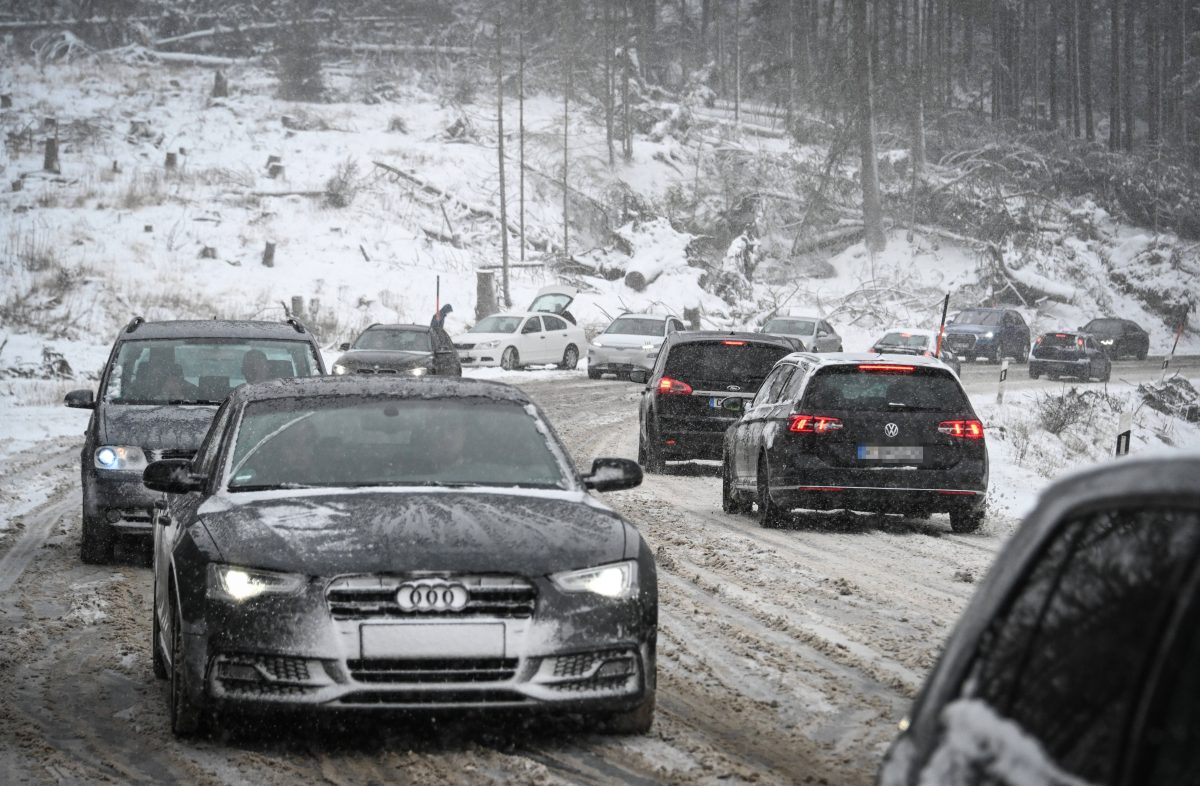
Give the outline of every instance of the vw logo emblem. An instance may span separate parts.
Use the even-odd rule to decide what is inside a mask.
[[[727,385],[727,391],[735,392],[739,392],[742,388],[737,385]]]
[[[465,586],[456,582],[450,582],[440,579],[428,579],[405,582],[400,585],[396,593],[396,601],[402,611],[409,612],[431,612],[460,611],[465,608],[469,599],[469,594]]]
[[[887,437],[892,438],[896,437],[899,432],[899,427],[895,423],[889,422],[884,427],[884,432]]]

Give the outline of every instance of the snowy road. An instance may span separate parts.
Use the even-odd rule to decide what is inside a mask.
[[[369,720],[344,730],[291,723],[284,738],[246,731],[220,739],[182,744],[168,733],[163,686],[152,677],[148,648],[150,578],[144,549],[124,549],[112,567],[85,566],[78,560],[79,502],[76,442],[65,438],[12,457],[4,487],[33,483],[53,490],[9,532],[0,570],[0,782],[86,782],[109,778],[127,782],[193,781],[198,783],[407,782],[659,783],[802,782],[810,775],[838,784],[867,783],[885,744],[961,607],[998,546],[996,535],[953,536],[943,520],[879,520],[834,515],[796,519],[791,528],[764,532],[749,518],[721,514],[718,479],[706,470],[652,477],[639,489],[608,495],[612,503],[638,524],[659,555],[661,599],[659,718],[651,735],[640,738],[605,737],[551,724],[510,732],[511,723],[445,721],[384,728]],[[635,456],[638,386],[573,376],[523,385],[543,405],[582,467],[598,455]]]

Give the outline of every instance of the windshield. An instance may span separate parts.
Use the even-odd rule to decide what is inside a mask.
[[[1001,322],[1002,312],[998,311],[980,310],[968,310],[960,313],[954,320],[955,324],[976,325],[999,325]]]
[[[1107,333],[1120,332],[1123,328],[1123,322],[1118,319],[1094,319],[1084,327],[1084,332],[1103,333]]]
[[[646,318],[623,317],[615,320],[604,332],[610,334],[661,337],[664,333],[665,327],[665,320]]]
[[[432,352],[430,336],[428,330],[414,329],[397,329],[377,328],[367,330],[354,342],[352,349],[359,350],[405,351]]]
[[[493,315],[485,318],[481,320],[472,328],[467,332],[476,333],[511,333],[515,332],[522,322],[523,317],[511,316],[503,316]]]
[[[320,367],[309,342],[300,341],[222,339],[158,339],[123,341],[109,375],[103,399],[115,404],[173,404],[189,403],[218,404],[236,387],[247,382],[257,382],[276,378],[319,375]]]
[[[802,406],[817,411],[936,411],[957,412],[970,411],[960,384],[948,373],[938,370],[919,370],[909,373],[885,373],[861,371],[855,366],[840,366],[826,369],[815,375],[808,385]]]
[[[768,344],[759,344],[739,340],[726,343],[722,341],[704,342],[691,342],[673,347],[665,363],[664,375],[693,385],[702,384],[737,384],[749,393],[756,390],[777,361],[791,351],[787,348]]]
[[[476,398],[411,399],[338,397],[262,401],[247,405],[239,425],[230,465],[230,491],[275,488],[423,485],[469,485],[565,488],[568,484],[565,466],[542,421],[520,403]]]
[[[764,326],[761,332],[789,335],[809,336],[815,332],[816,322],[811,320],[787,319],[776,318],[768,321]]]
[[[918,349],[924,349],[929,345],[930,337],[922,334],[916,334],[904,332],[889,332],[875,344],[876,346],[885,347],[898,347]]]

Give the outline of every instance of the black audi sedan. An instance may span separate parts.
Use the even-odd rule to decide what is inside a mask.
[[[333,363],[332,372],[336,375],[360,375],[461,376],[461,362],[449,336],[442,328],[410,324],[373,324],[365,330],[351,343],[340,344],[340,350],[344,353]]]
[[[983,428],[957,376],[937,359],[915,356],[844,353],[840,355],[796,353],[779,360],[737,422],[724,433],[722,503],[724,512],[743,513],[754,504],[763,527],[779,526],[785,511],[795,508],[912,514],[948,513],[953,532],[973,532],[983,523],[988,477],[988,459]],[[742,402],[729,400],[725,407],[739,409]]]
[[[1136,323],[1130,320],[1112,317],[1094,319],[1079,328],[1080,332],[1091,334],[1110,358],[1117,359],[1123,356],[1134,357],[1143,361],[1149,353],[1149,333]]]
[[[628,459],[596,459],[590,474],[581,476],[539,408],[515,387],[477,380],[330,377],[243,386],[224,403],[196,459],[157,461],[145,470],[146,486],[170,494],[155,526],[152,654],[156,675],[170,678],[170,719],[176,735],[196,734],[223,711],[269,713],[290,709],[345,711],[507,709],[580,713],[610,731],[641,734],[651,726],[655,707],[657,592],[654,556],[636,529],[588,492],[631,488],[641,482],[641,469]]]
[[[721,458],[721,444],[724,431],[736,417],[721,405],[727,399],[748,399],[754,396],[763,380],[777,360],[802,346],[800,340],[771,334],[709,331],[673,332],[664,341],[651,370],[635,369],[630,372],[630,381],[646,384],[640,401],[639,462],[647,472],[664,472],[667,461],[714,460]]]
[[[1200,775],[1200,725],[1197,721],[1200,649],[1200,452],[1122,458],[1081,472],[1047,487],[1035,508],[1006,543],[959,620],[885,757],[877,786],[971,786],[1196,784]]]
[[[187,320],[147,321],[138,316],[119,332],[100,377],[98,395],[89,389],[70,391],[64,400],[67,407],[93,409],[81,451],[82,519],[81,560],[86,563],[111,562],[115,541],[121,536],[148,539],[151,533],[151,510],[157,498],[142,485],[142,472],[151,460],[192,456],[203,439],[220,402],[238,385],[275,378],[324,374],[318,342],[300,321]]]

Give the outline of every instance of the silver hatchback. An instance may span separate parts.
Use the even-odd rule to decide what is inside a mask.
[[[662,314],[637,314],[627,313],[617,317],[602,333],[595,335],[588,348],[588,377],[597,380],[605,373],[613,373],[619,377],[626,376],[634,369],[650,369],[653,365],[659,349],[666,336],[673,332],[685,330],[684,323],[676,317]]]

